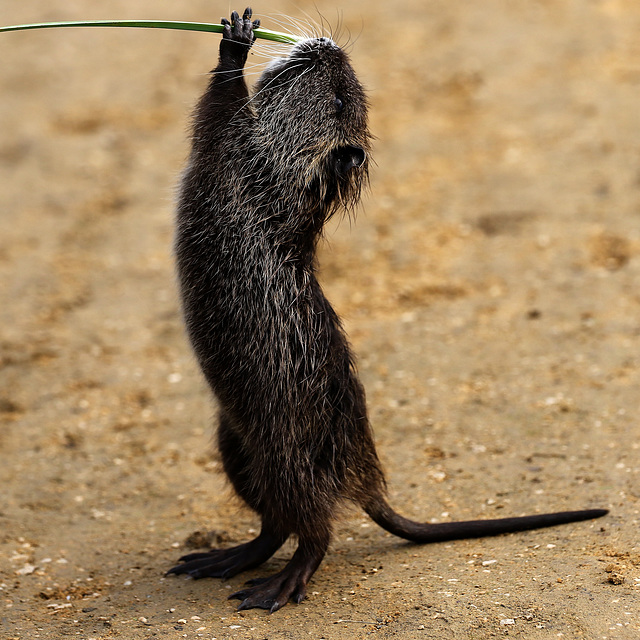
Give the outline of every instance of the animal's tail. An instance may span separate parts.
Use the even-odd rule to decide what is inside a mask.
[[[380,526],[396,536],[419,543],[427,543],[490,536],[557,525],[602,517],[609,512],[605,509],[597,509],[563,512],[497,519],[464,521],[432,524],[428,523],[419,523],[405,518],[394,511],[381,496],[367,503],[364,508],[368,515]]]

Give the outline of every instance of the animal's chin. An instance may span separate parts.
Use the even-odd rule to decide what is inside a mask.
[[[361,147],[353,145],[342,145],[329,152],[318,166],[314,176],[304,187],[305,195],[310,210],[314,210],[319,219],[327,220],[341,209],[352,211],[358,204],[363,187],[368,181],[368,167],[366,151]]]
[[[353,167],[341,174],[337,172],[331,181],[331,186],[327,192],[327,197],[328,218],[339,210],[343,209],[349,212],[355,209],[360,199],[363,185],[367,179],[367,172],[365,167]]]

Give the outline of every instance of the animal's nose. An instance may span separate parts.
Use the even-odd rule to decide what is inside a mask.
[[[360,147],[354,146],[350,146],[346,148],[348,149],[349,160],[352,167],[357,167],[361,166],[364,162],[366,158],[366,152]]]
[[[337,150],[336,155],[336,168],[340,174],[345,175],[353,168],[361,166],[365,161],[366,157],[366,151],[360,147],[351,145],[347,145]]]

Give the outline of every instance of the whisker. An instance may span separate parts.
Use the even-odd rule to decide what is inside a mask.
[[[331,37],[332,31],[331,25],[330,24],[328,20],[326,20],[324,16],[318,10],[318,14],[320,18],[321,34],[324,35],[328,33],[330,35],[327,37]]]
[[[332,36],[332,39],[337,43],[341,38],[342,31],[344,24],[344,15],[342,9],[336,9],[337,18],[337,22],[335,32]]]
[[[302,10],[302,12],[305,16],[305,19],[299,18],[293,18],[290,16],[283,15],[284,20],[289,22],[294,27],[299,29],[309,38],[319,38],[322,34],[321,29],[316,20],[313,19],[306,11]]]
[[[303,36],[306,38],[310,38],[314,37],[315,29],[315,25],[310,21],[306,21],[302,19],[294,19],[293,17],[282,14],[276,14],[277,17],[269,16],[269,19],[275,23],[283,32],[298,36]]]

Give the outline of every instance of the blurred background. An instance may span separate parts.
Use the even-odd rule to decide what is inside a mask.
[[[640,7],[634,0],[428,0],[352,2],[341,7],[323,0],[278,3],[252,7],[264,27],[297,32],[312,23],[330,25],[368,91],[376,167],[357,219],[332,221],[320,257],[321,280],[353,340],[394,505],[416,519],[458,519],[588,507],[611,507],[607,520],[484,541],[415,548],[391,539],[353,511],[344,515],[331,553],[314,579],[309,600],[271,617],[233,613],[225,583],[163,579],[194,530],[208,531],[200,546],[241,542],[258,523],[230,499],[213,453],[207,450],[215,410],[183,334],[176,293],[171,244],[174,193],[188,148],[189,114],[217,60],[219,35],[127,29],[69,29],[0,34],[0,483],[0,635],[9,638],[79,636],[137,638],[153,635],[255,638],[316,637],[492,637],[517,630],[520,637],[636,637],[640,554],[638,533],[640,278]],[[208,0],[0,1],[1,24],[88,19],[151,18],[214,22],[238,7]],[[274,46],[258,40],[248,63],[255,79]],[[289,547],[266,568],[277,571]]]

